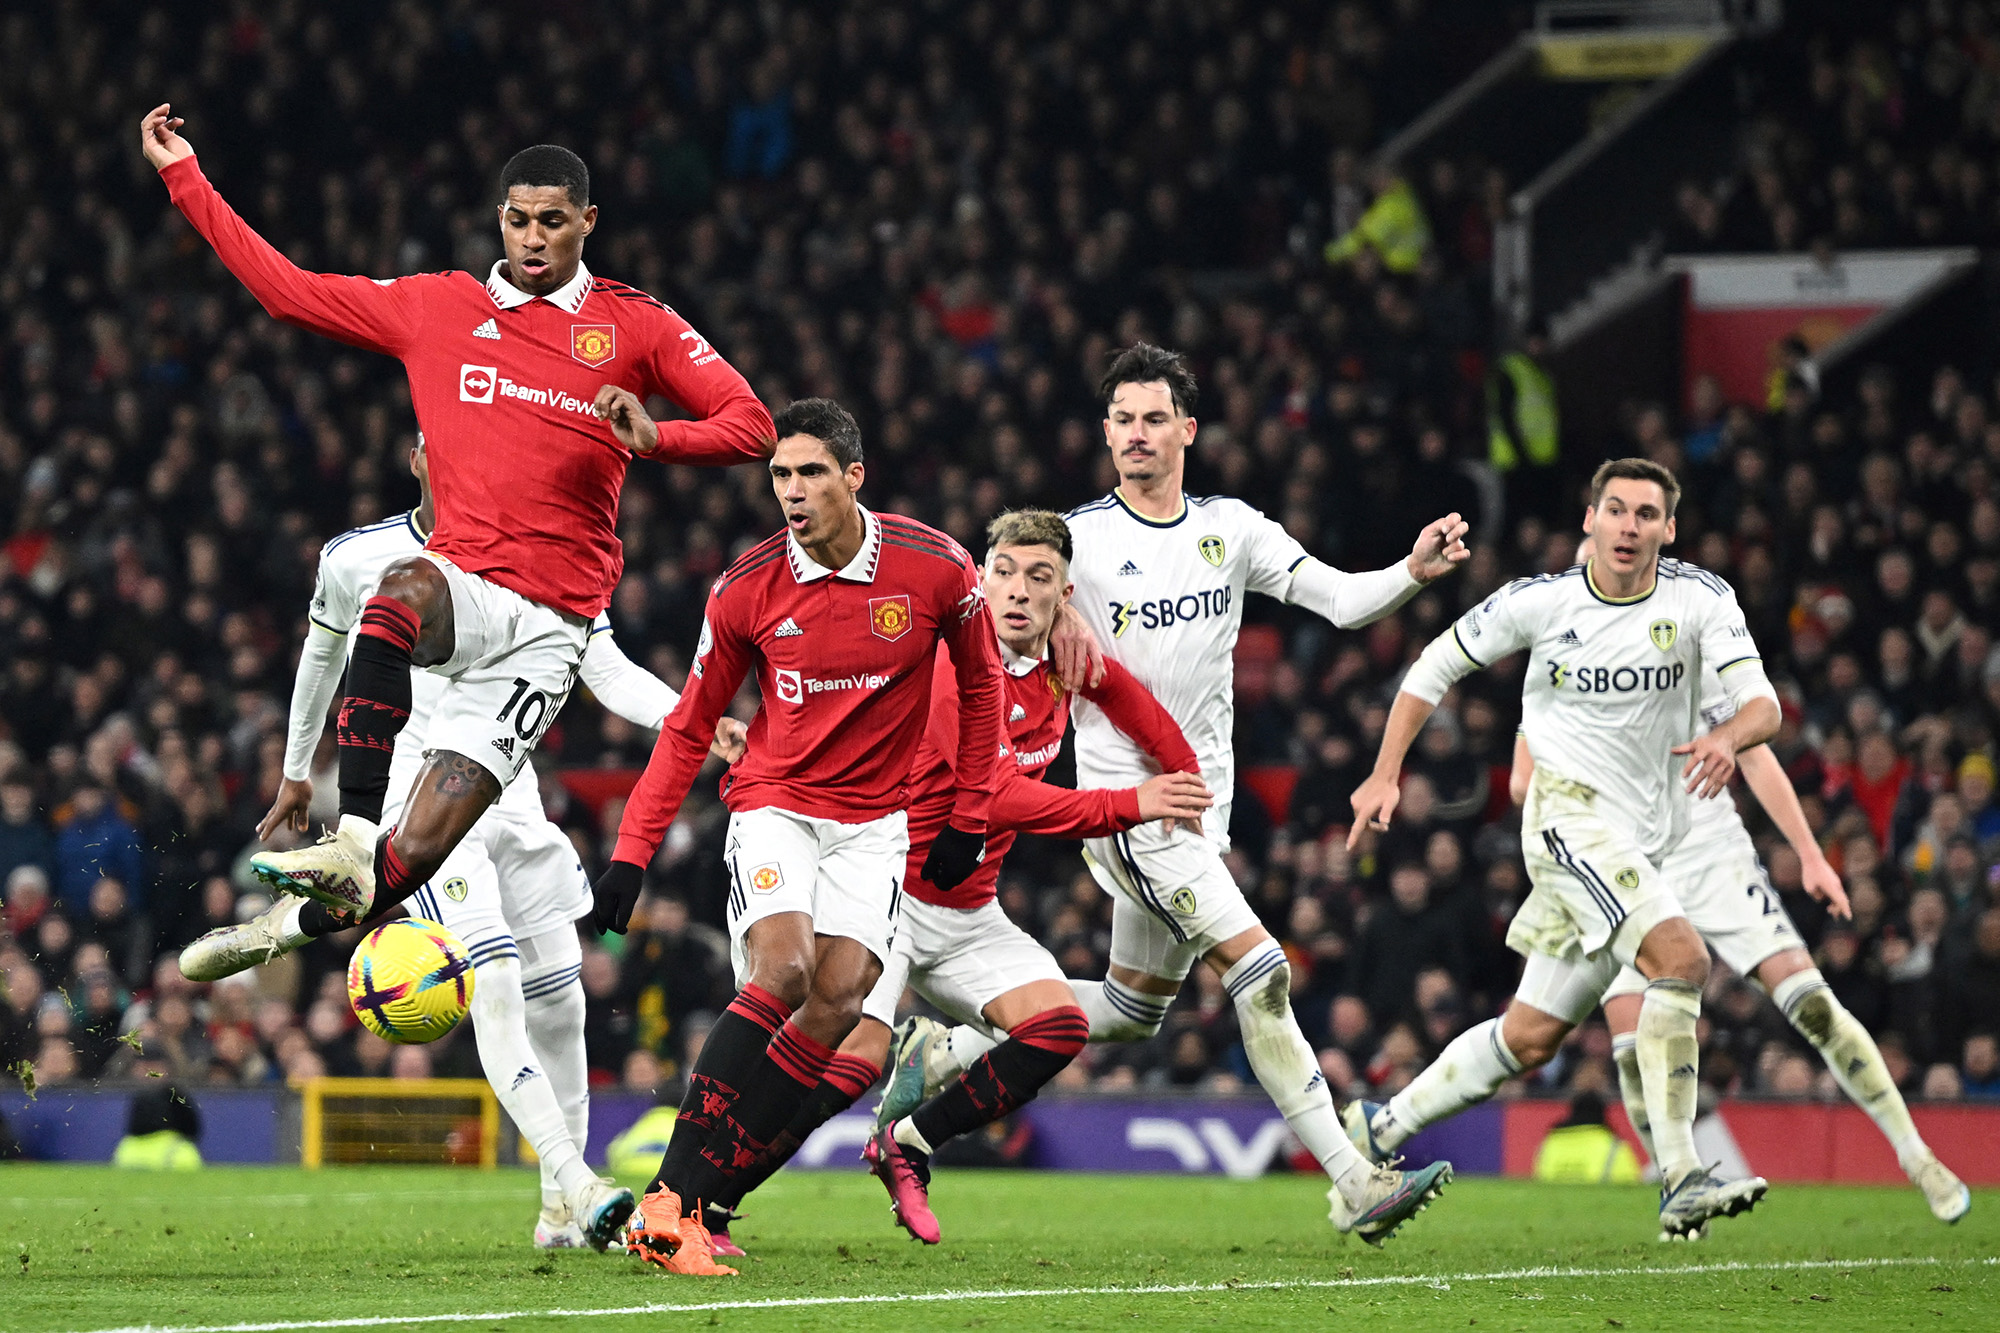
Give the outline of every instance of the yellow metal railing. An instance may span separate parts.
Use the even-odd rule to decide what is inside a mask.
[[[312,1169],[329,1164],[458,1164],[492,1168],[497,1165],[500,1128],[499,1106],[489,1084],[481,1079],[396,1079],[320,1077],[293,1083],[301,1098],[301,1165]]]

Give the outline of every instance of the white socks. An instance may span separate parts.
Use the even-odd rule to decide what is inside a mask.
[[[1614,1062],[1617,1070],[1621,1099],[1633,1130],[1641,1143],[1647,1158],[1657,1166],[1657,1153],[1653,1141],[1637,1054],[1637,1033],[1614,1033],[1612,1040]]]
[[[1095,1042],[1121,1042],[1145,1040],[1158,1033],[1174,997],[1140,991],[1108,977],[1103,981],[1072,981],[1070,985],[1090,1025],[1090,1041]]]
[[[1671,1189],[1701,1165],[1692,1134],[1698,1095],[1699,1050],[1696,1030],[1701,1006],[1701,989],[1686,980],[1664,977],[1647,983],[1636,1033],[1635,1055],[1643,1086],[1643,1095],[1663,1184]]]
[[[1372,1167],[1347,1138],[1313,1050],[1300,1031],[1288,997],[1292,971],[1280,945],[1267,938],[1223,974],[1222,983],[1234,1002],[1241,1036],[1252,1070],[1300,1141],[1326,1171],[1349,1204],[1360,1204]]]
[[[1506,1046],[1501,1034],[1501,1018],[1493,1018],[1465,1030],[1452,1040],[1443,1051],[1377,1113],[1370,1128],[1381,1147],[1393,1151],[1418,1132],[1491,1097],[1505,1081],[1522,1073],[1522,1065]]]
[[[311,939],[300,927],[300,915],[308,899],[302,898],[287,898],[281,905],[281,911],[274,924],[276,931],[286,950],[298,949]]]
[[[588,1069],[584,1042],[585,998],[580,978],[581,946],[573,926],[565,926],[519,943],[523,962],[521,989],[524,1000],[527,1034],[566,1125],[570,1141],[581,1158],[588,1141]],[[544,1204],[561,1204],[564,1193],[550,1160],[543,1155],[541,1166]]]
[[[554,1182],[560,1198],[569,1196],[594,1179],[574,1141],[567,1120],[528,1036],[519,958],[509,955],[477,966],[471,1011],[482,1067],[501,1104],[542,1161],[545,1204],[548,1200],[548,1184]]]
[[[1818,1049],[1845,1094],[1872,1118],[1893,1147],[1906,1174],[1932,1156],[1918,1132],[1872,1036],[1839,1001],[1816,968],[1807,968],[1784,979],[1773,989],[1772,998],[1790,1023]]]

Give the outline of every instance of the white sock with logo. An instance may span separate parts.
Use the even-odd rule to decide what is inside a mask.
[[[594,1178],[574,1141],[554,1091],[533,1048],[527,1028],[519,959],[510,955],[476,967],[471,1013],[482,1068],[500,1103],[540,1160],[545,1181],[553,1179],[561,1198],[567,1198]]]
[[[1697,1027],[1701,1004],[1701,988],[1684,980],[1664,976],[1647,983],[1636,1033],[1635,1052],[1662,1182],[1671,1189],[1701,1165],[1692,1134],[1698,1098],[1699,1049]]]
[[[1253,1072],[1302,1144],[1321,1165],[1349,1205],[1359,1205],[1373,1168],[1348,1139],[1313,1050],[1302,1034],[1289,1000],[1291,969],[1280,945],[1266,938],[1224,973],[1221,981],[1234,1002],[1239,1031]]]
[[[1643,1082],[1638,1061],[1636,1032],[1613,1035],[1613,1055],[1617,1070],[1621,1095],[1629,1120],[1649,1159],[1657,1165],[1657,1153],[1652,1139],[1649,1113],[1646,1105]]]
[[[1490,1098],[1508,1079],[1519,1075],[1524,1067],[1506,1045],[1501,1033],[1501,1019],[1493,1018],[1464,1030],[1405,1087],[1393,1096],[1371,1121],[1371,1132],[1380,1146],[1392,1152],[1421,1130]]]
[[[526,1026],[530,1042],[564,1118],[571,1142],[581,1156],[587,1149],[589,1125],[588,1067],[584,1040],[585,998],[580,978],[581,948],[574,926],[566,926],[519,943],[523,958],[521,987],[525,1002]],[[546,1157],[541,1165],[544,1203],[560,1204],[564,1193]]]
[[[1817,968],[1806,968],[1780,981],[1771,996],[1790,1023],[1815,1046],[1846,1095],[1872,1118],[1894,1149],[1906,1174],[1932,1156],[1922,1138],[1872,1036],[1839,1001]]]

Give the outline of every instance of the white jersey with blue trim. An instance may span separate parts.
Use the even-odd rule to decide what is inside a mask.
[[[369,597],[373,595],[390,564],[421,552],[425,544],[413,512],[357,528],[332,538],[322,550],[309,616],[318,629],[348,639],[347,652],[352,652],[352,631]],[[428,722],[447,685],[446,679],[426,669],[412,670],[412,704],[409,718],[396,740],[388,808],[399,808],[408,791],[404,774],[413,775],[421,765]],[[543,817],[536,772],[528,764],[507,787],[493,808],[514,813]],[[610,629],[608,617],[600,613],[591,629],[592,640]],[[311,720],[314,738],[319,735],[319,718]]]
[[[1187,497],[1177,518],[1159,521],[1137,514],[1116,492],[1066,515],[1073,546],[1074,603],[1109,656],[1131,671],[1175,720],[1194,749],[1215,802],[1204,823],[1208,838],[1226,847],[1228,812],[1233,791],[1233,658],[1247,590],[1283,599],[1308,552],[1278,524],[1240,500],[1224,497]],[[1156,765],[1097,708],[1079,697],[1074,706],[1078,785],[1086,788],[1135,786],[1156,771]]]
[[[1629,836],[1656,863],[1686,835],[1692,810],[1680,775],[1686,759],[1671,752],[1706,729],[1699,709],[1705,677],[1735,706],[1754,696],[1775,699],[1733,590],[1719,575],[1678,560],[1661,557],[1654,587],[1638,598],[1612,599],[1598,590],[1585,565],[1509,584],[1461,617],[1431,645],[1406,677],[1402,688],[1435,704],[1451,682],[1523,648],[1530,654],[1523,691],[1522,730],[1536,765],[1593,790],[1600,817]]]

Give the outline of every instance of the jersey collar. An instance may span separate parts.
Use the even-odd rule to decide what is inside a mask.
[[[858,506],[864,523],[864,539],[862,545],[848,565],[837,571],[822,566],[809,555],[793,536],[788,534],[787,545],[791,568],[797,583],[804,584],[835,576],[848,581],[869,584],[873,583],[880,553],[881,541],[879,520],[864,506]]]
[[[1041,656],[1029,657],[1015,652],[1002,640],[995,640],[1003,668],[1011,677],[1021,678],[1030,674],[1047,660],[1047,651],[1046,646]]]
[[[1147,526],[1157,528],[1166,528],[1176,526],[1184,521],[1188,512],[1188,504],[1185,494],[1181,496],[1179,511],[1170,519],[1156,519],[1141,513],[1131,506],[1119,490],[1114,489],[1112,495],[1119,505],[1130,517]]]
[[[1630,605],[1639,603],[1650,598],[1659,586],[1659,577],[1657,571],[1653,585],[1643,593],[1631,597],[1621,598],[1612,597],[1601,591],[1595,583],[1593,573],[1594,561],[1585,563],[1583,572],[1587,589],[1596,600],[1608,605]]]
[[[486,289],[490,297],[501,310],[509,310],[538,299],[544,300],[572,314],[578,314],[592,287],[593,278],[587,267],[580,260],[577,271],[569,281],[555,291],[539,298],[519,289],[506,276],[506,260],[496,260],[486,283]]]

